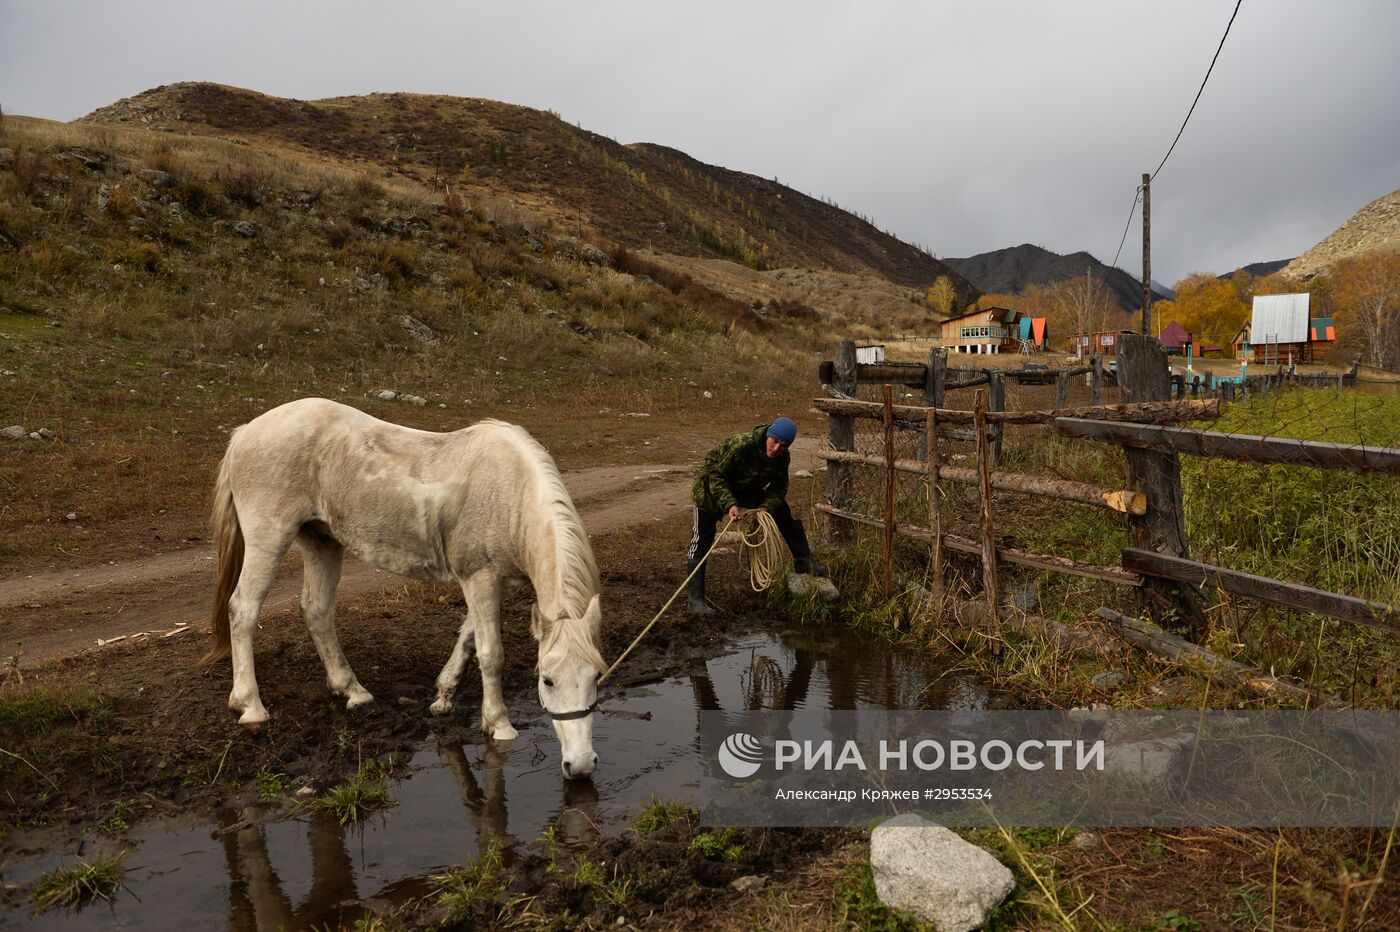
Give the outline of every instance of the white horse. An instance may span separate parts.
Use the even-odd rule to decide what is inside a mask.
[[[554,721],[565,778],[583,778],[593,773],[592,719],[601,671],[599,577],[589,540],[551,456],[523,428],[490,419],[452,433],[427,432],[390,424],[337,402],[313,398],[289,402],[234,430],[217,475],[212,523],[219,554],[212,646],[203,664],[232,657],[233,681],[229,704],[253,730],[269,718],[257,692],[252,641],[261,608],[288,547],[295,544],[304,558],[303,615],[327,673],[328,686],[352,709],[373,701],[346,661],[333,627],[334,600],[345,549],[378,568],[415,578],[458,583],[469,608],[450,657],[436,680],[435,715],[448,712],[465,663],[475,647],[483,682],[482,723],[491,738],[508,741],[518,735],[508,719],[501,688],[502,650],[499,609],[503,587],[530,581],[536,594],[530,629],[538,644],[539,699]]]

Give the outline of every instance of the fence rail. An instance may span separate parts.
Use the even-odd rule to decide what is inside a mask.
[[[980,556],[985,597],[992,617],[999,617],[997,563],[1016,564],[1134,587],[1150,613],[1184,620],[1198,637],[1206,632],[1204,601],[1220,591],[1389,631],[1400,631],[1400,612],[1393,606],[1192,561],[1187,552],[1179,454],[1270,464],[1300,465],[1400,476],[1400,449],[1233,434],[1164,425],[1220,417],[1220,398],[1171,400],[1174,386],[1161,345],[1151,338],[1125,334],[1118,362],[1117,383],[1125,400],[1120,403],[1065,407],[1066,374],[1057,374],[1056,408],[1007,412],[995,401],[1006,374],[989,370],[969,410],[944,407],[946,392],[956,383],[947,379],[946,354],[935,348],[927,364],[855,365],[853,344],[843,344],[834,362],[823,366],[822,377],[845,394],[853,394],[864,378],[899,373],[905,386],[923,386],[926,405],[893,405],[892,383],[886,383],[883,402],[821,398],[814,405],[830,417],[830,448],[823,454],[829,464],[826,501],[816,507],[831,518],[837,540],[852,523],[884,530],[886,580],[889,576],[893,535],[932,542],[931,569],[936,593],[941,593],[944,550]],[[991,494],[993,488],[1094,505],[1126,515],[1131,545],[1122,551],[1121,566],[1100,566],[997,544]],[[1124,449],[1128,477],[1122,489],[994,469],[1006,425],[1045,425],[1058,435],[1116,445]],[[941,518],[942,482],[977,487],[979,541],[947,532]],[[929,498],[928,527],[896,522],[893,490],[896,473],[925,477]],[[849,508],[852,469],[882,467],[885,476],[883,517],[862,514]],[[877,419],[884,427],[883,455],[855,450],[854,420]],[[942,464],[944,440],[975,442],[976,469]],[[895,428],[920,432],[919,457],[896,457],[893,435]],[[1089,376],[1095,400],[1099,394],[1100,359],[1076,373]]]

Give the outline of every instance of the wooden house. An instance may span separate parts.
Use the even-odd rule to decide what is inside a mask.
[[[1168,355],[1186,355],[1189,347],[1194,355],[1199,352],[1193,344],[1192,334],[1175,321],[1171,321],[1164,327],[1159,335],[1159,340]]]
[[[992,307],[966,313],[943,321],[940,326],[941,342],[950,352],[978,354],[996,354],[1025,352],[1036,352],[1048,347],[1048,330],[1045,318],[1034,318],[1014,310],[1001,307]]]
[[[1283,365],[1316,361],[1331,348],[1337,338],[1333,318],[1311,318],[1310,313],[1310,296],[1307,292],[1290,294],[1254,296],[1251,321],[1235,337],[1237,355],[1261,364]]]
[[[1119,337],[1124,334],[1129,334],[1135,331],[1124,329],[1111,330],[1095,332],[1090,334],[1079,334],[1071,339],[1071,351],[1081,356],[1091,356],[1095,354],[1102,354],[1106,356],[1115,356]]]

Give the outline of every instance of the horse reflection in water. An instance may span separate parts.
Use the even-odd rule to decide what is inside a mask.
[[[276,929],[348,927],[365,914],[362,897],[397,903],[430,893],[430,883],[423,877],[408,878],[367,894],[359,891],[354,863],[346,848],[346,827],[330,814],[315,814],[304,823],[311,864],[311,887],[299,905],[293,903],[271,862],[262,809],[253,805],[237,811],[238,818],[220,831],[229,875],[229,929],[238,932]],[[462,853],[462,863],[470,863],[486,850],[499,849],[507,866],[515,861],[517,839],[510,834],[507,789],[508,748],[490,740],[481,747],[480,779],[462,743],[440,744],[436,750],[445,770],[450,774],[475,835],[475,846]],[[565,780],[555,826],[557,842],[571,848],[585,847],[598,838],[598,793],[592,781]]]
[[[509,834],[505,766],[507,753],[491,741],[482,748],[482,781],[478,781],[461,743],[438,745],[439,758],[453,778],[463,805],[468,811],[477,834],[477,852],[484,851],[493,846],[499,848],[508,857],[516,840]],[[564,781],[560,810],[554,826],[557,840],[569,847],[585,846],[600,835],[597,817],[598,792],[592,781]]]
[[[345,828],[330,814],[317,814],[305,823],[311,858],[311,887],[300,906],[294,906],[272,866],[268,850],[265,825],[256,824],[262,813],[256,806],[241,809],[242,822],[226,828],[221,835],[229,872],[229,928],[238,932],[272,929],[295,929],[327,922],[341,904],[354,903],[358,897],[354,868],[345,844]],[[359,916],[364,910],[356,907],[352,912]],[[240,828],[234,826],[252,822]]]

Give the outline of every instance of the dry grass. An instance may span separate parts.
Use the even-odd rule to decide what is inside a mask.
[[[0,384],[7,400],[1,421],[54,430],[57,442],[7,444],[0,459],[0,565],[7,570],[172,545],[202,535],[208,480],[230,428],[279,403],[311,394],[341,399],[386,418],[433,430],[454,429],[488,415],[531,428],[569,466],[633,457],[674,460],[666,436],[723,435],[810,398],[815,360],[791,352],[807,338],[799,321],[755,331],[727,310],[589,261],[572,241],[503,222],[474,206],[443,207],[421,184],[366,175],[327,160],[259,151],[218,139],[107,126],[7,118],[8,145],[17,152],[17,170],[0,172],[0,232],[18,248],[0,248]],[[366,391],[388,387],[426,397],[426,409],[367,400]],[[436,346],[416,340],[401,323],[406,315],[424,322],[441,338]]]

